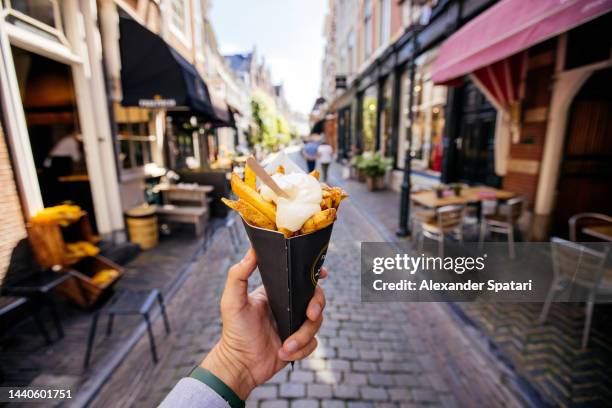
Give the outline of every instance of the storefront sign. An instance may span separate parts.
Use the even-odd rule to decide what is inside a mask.
[[[176,100],[172,99],[138,99],[138,105],[143,108],[171,108],[177,106]]]

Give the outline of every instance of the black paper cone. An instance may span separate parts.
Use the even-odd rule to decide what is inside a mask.
[[[252,246],[257,254],[258,266],[271,308],[277,324],[279,337],[283,342],[303,324],[306,319],[306,309],[313,295],[326,254],[332,231],[333,224],[316,232],[287,239],[281,233],[252,226],[243,220],[244,225]]]

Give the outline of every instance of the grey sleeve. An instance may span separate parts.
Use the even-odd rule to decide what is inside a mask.
[[[205,384],[196,379],[187,377],[180,380],[160,404],[159,408],[179,408],[183,407],[196,408],[230,408],[229,404],[213,390]]]

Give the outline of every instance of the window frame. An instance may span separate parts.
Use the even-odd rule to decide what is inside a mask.
[[[168,22],[169,28],[173,35],[177,38],[184,44],[191,47],[192,43],[191,33],[190,4],[190,0],[169,0],[169,6],[170,12]],[[173,6],[182,3],[183,13],[182,19],[184,23],[182,27],[175,25],[175,17],[179,15]]]

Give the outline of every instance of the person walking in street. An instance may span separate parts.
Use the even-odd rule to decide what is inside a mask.
[[[161,403],[162,408],[179,407],[212,408],[245,407],[244,401],[255,388],[265,382],[291,362],[301,360],[310,355],[317,347],[316,335],[321,327],[323,320],[322,312],[325,307],[325,297],[321,286],[317,285],[313,296],[306,311],[307,319],[303,325],[282,344],[276,330],[274,319],[269,307],[267,295],[263,285],[247,294],[248,280],[257,265],[255,250],[250,249],[242,260],[230,268],[220,304],[222,322],[223,328],[221,338],[204,359],[191,373],[189,377],[181,379]],[[328,276],[328,272],[322,267],[320,279]]]
[[[305,159],[307,164],[308,172],[312,172],[316,167],[317,153],[318,145],[315,141],[313,136],[311,136],[306,144],[302,147],[302,155]]]
[[[325,140],[317,147],[317,156],[319,161],[321,165],[322,170],[323,182],[327,183],[329,166],[333,159],[333,150],[330,144],[328,144]]]

